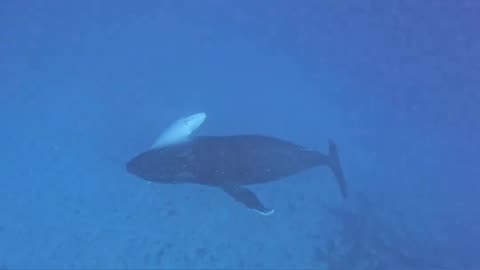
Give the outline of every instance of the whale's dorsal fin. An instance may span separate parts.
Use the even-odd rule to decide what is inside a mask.
[[[170,145],[181,143],[186,141],[190,138],[192,133],[202,125],[206,118],[206,114],[203,112],[191,115],[187,117],[181,118],[171,124],[155,141],[151,148],[159,148],[164,147]]]

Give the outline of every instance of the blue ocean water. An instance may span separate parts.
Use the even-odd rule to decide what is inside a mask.
[[[370,1],[348,3],[337,1],[6,1],[0,2],[0,182],[0,269],[211,268],[282,269],[480,269],[479,155],[480,151],[480,36],[478,31],[480,3],[476,1]],[[174,120],[203,110],[208,115],[199,135],[264,134],[281,138],[326,152],[329,137],[338,143],[350,196],[342,200],[332,174],[325,168],[316,168],[276,182],[251,187],[266,205],[276,208],[275,214],[267,217],[255,214],[214,188],[192,185],[152,185],[125,172],[125,161],[148,148],[165,127]]]

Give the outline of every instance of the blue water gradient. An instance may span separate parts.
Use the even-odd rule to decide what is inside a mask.
[[[381,269],[480,269],[480,199],[480,116],[480,36],[478,31],[480,7],[479,1],[219,1],[49,1],[7,0],[0,2],[0,269],[94,269],[143,268],[152,269],[205,268],[370,270]],[[326,152],[328,137],[336,140],[349,186],[349,198],[342,201],[332,174],[324,168],[313,169],[280,181],[251,187],[266,205],[276,208],[275,214],[266,218],[249,211],[217,189],[193,185],[153,185],[126,173],[125,162],[151,145],[159,133],[173,120],[204,110],[208,117],[198,134],[219,135],[254,133],[279,137]]]

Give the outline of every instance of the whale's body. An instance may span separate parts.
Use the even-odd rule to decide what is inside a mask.
[[[345,179],[340,164],[335,144],[330,140],[329,154],[323,154],[281,139],[259,135],[236,135],[234,136],[199,136],[180,143],[168,144],[148,150],[135,157],[126,164],[128,172],[149,181],[163,183],[192,183],[206,185],[220,188],[235,199],[249,208],[266,215],[273,213],[272,209],[265,207],[255,194],[244,186],[279,180],[285,177],[313,167],[324,165],[331,169],[336,178],[343,196],[347,196]]]

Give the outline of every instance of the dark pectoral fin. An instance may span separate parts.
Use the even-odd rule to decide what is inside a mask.
[[[269,209],[265,207],[253,192],[246,188],[239,186],[223,186],[222,189],[236,200],[242,203],[247,207],[258,212],[263,215],[270,215],[274,213],[274,209]]]

